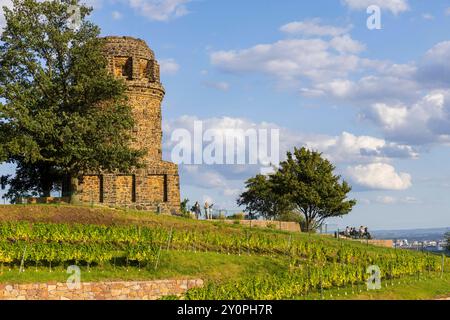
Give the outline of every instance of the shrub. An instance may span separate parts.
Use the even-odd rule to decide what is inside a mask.
[[[189,201],[189,199],[185,198],[180,204],[181,213],[183,214],[188,213],[189,213],[188,205]]]
[[[301,223],[305,220],[303,216],[297,213],[293,212],[288,212],[283,214],[282,214],[277,217],[277,220],[285,222],[294,222]]]
[[[245,214],[241,212],[242,213],[237,213],[228,217],[228,219],[233,220],[244,220],[245,218]]]
[[[195,219],[196,217],[194,213],[188,211],[186,212],[182,212],[181,216],[188,219]]]
[[[217,214],[213,215],[213,220],[225,220],[226,218],[226,216],[222,213]]]

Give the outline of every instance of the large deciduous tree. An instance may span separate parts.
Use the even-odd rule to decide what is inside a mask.
[[[334,174],[335,166],[329,161],[323,158],[321,153],[302,148],[295,148],[293,153],[288,151],[286,160],[282,162],[276,172],[268,176],[259,176],[249,179],[246,184],[247,189],[238,200],[238,205],[245,205],[246,209],[264,211],[266,215],[275,217],[284,214],[287,209],[304,216],[304,227],[308,232],[315,230],[322,225],[326,218],[343,216],[351,211],[357,201],[346,199],[351,189],[350,185],[339,176]]]
[[[290,211],[291,207],[287,199],[274,192],[273,180],[267,176],[259,174],[251,178],[246,181],[246,190],[241,194],[237,200],[237,204],[240,206],[245,206],[244,211],[254,214],[258,213],[265,218],[268,219],[274,218],[282,215]]]
[[[102,50],[103,40],[99,38],[100,29],[87,19],[92,9],[79,4],[78,0],[64,1],[13,0],[13,9],[4,8],[6,25],[0,39],[0,135],[3,143],[0,149],[0,160],[18,164],[16,176],[8,179],[11,189],[7,196],[14,198],[21,195],[34,194],[48,196],[57,182],[69,177],[72,185],[72,200],[76,200],[77,179],[82,173],[119,170],[126,171],[139,164],[143,151],[130,148],[131,130],[134,125],[131,108],[126,104],[125,83],[107,72],[107,62]],[[74,12],[69,8],[75,4],[79,9],[79,23],[76,29],[73,24]]]

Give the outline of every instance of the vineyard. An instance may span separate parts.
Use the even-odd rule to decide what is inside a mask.
[[[167,224],[151,226],[139,225],[103,225],[68,223],[48,223],[24,221],[2,221],[0,225],[0,258],[1,268],[18,266],[22,268],[43,266],[51,271],[55,266],[74,264],[91,268],[113,265],[150,270],[156,270],[162,252],[202,252],[230,256],[252,256],[269,257],[286,261],[286,267],[276,273],[224,283],[211,281],[203,288],[190,290],[187,294],[187,299],[281,299],[301,295],[316,290],[362,284],[368,280],[367,266],[376,265],[380,268],[382,279],[394,279],[419,274],[426,274],[442,271],[441,257],[415,252],[374,247],[356,242],[335,240],[330,238],[304,234],[297,234],[271,230],[249,229],[238,227],[209,226],[196,229]]]

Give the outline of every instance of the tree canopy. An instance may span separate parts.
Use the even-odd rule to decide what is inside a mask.
[[[257,213],[267,219],[280,216],[290,211],[292,207],[289,203],[287,197],[274,192],[275,189],[274,180],[267,176],[259,174],[247,180],[245,184],[246,190],[241,194],[237,200],[237,204],[240,206],[245,206],[245,211],[251,214]]]
[[[134,123],[131,109],[127,103],[124,82],[108,73],[106,59],[103,53],[103,40],[99,37],[100,29],[87,19],[92,9],[80,4],[78,0],[65,1],[13,0],[13,9],[4,8],[6,26],[0,38],[0,136],[3,142],[0,148],[0,160],[17,164],[16,176],[6,178],[11,190],[6,195],[12,199],[29,194],[47,196],[64,177],[70,177],[76,194],[77,177],[82,173],[119,170],[124,171],[139,165],[143,151],[130,148],[131,133]],[[73,12],[69,11],[71,4],[79,8],[79,24],[76,29],[71,22]]]
[[[242,193],[237,201],[238,205],[244,205],[247,211],[256,211],[267,217],[278,217],[292,211],[303,216],[305,231],[311,231],[320,227],[327,218],[338,217],[348,214],[356,203],[356,200],[347,200],[347,194],[351,191],[351,187],[346,181],[342,181],[341,176],[334,174],[335,166],[318,152],[312,151],[305,148],[295,148],[293,152],[288,152],[286,160],[280,163],[279,168],[272,174],[267,176],[259,175],[249,179],[246,183],[246,191]]]

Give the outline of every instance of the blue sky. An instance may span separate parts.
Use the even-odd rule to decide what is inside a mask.
[[[304,145],[320,151],[336,164],[338,172],[355,187],[351,195],[360,202],[350,215],[329,222],[341,226],[362,224],[374,229],[393,229],[450,226],[450,167],[448,163],[450,150],[450,0],[327,0],[305,1],[283,0],[96,0],[87,2],[95,7],[91,19],[101,27],[103,35],[128,35],[146,40],[160,62],[166,95],[163,105],[165,156],[168,161],[174,144],[170,140],[173,130],[192,127],[194,120],[202,120],[205,128],[217,129],[276,128],[280,130],[280,152]],[[207,199],[215,203],[216,208],[236,209],[235,201],[246,179],[259,171],[255,166],[206,165],[196,166],[180,165],[182,197],[202,201]],[[373,3],[381,8],[381,30],[368,30],[366,8]],[[11,171],[11,167],[1,166],[0,173]],[[0,0],[0,4],[8,4],[9,0]]]

